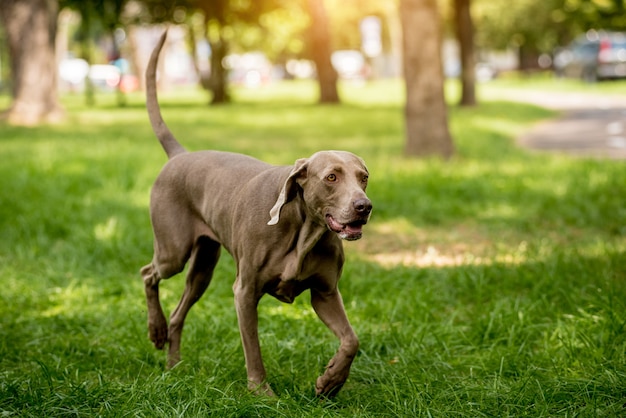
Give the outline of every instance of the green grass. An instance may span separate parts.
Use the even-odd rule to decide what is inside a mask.
[[[562,78],[556,77],[551,70],[544,72],[533,73],[513,72],[501,74],[495,83],[488,83],[484,86],[487,94],[497,92],[504,94],[514,91],[525,90],[533,90],[543,92],[548,92],[591,94],[601,94],[613,96],[623,96],[626,92],[626,83],[622,80],[610,80],[595,82],[584,82],[575,78]],[[497,87],[491,90],[490,85]]]
[[[490,100],[473,109],[450,108],[450,120],[458,151],[452,162],[403,158],[402,86],[394,81],[365,86],[343,85],[344,106],[315,106],[315,88],[307,83],[283,84],[262,90],[235,90],[236,104],[208,109],[205,95],[191,91],[163,94],[163,113],[173,131],[189,150],[210,148],[247,153],[276,164],[288,164],[321,148],[349,149],[363,156],[371,171],[369,195],[376,207],[363,239],[346,245],[348,260],[340,286],[349,315],[362,343],[348,382],[334,401],[320,401],[314,397],[314,381],[337,348],[337,341],[316,317],[304,295],[290,306],[265,297],[260,304],[260,336],[270,383],[279,397],[271,400],[248,394],[231,288],[236,268],[228,255],[222,256],[209,291],[189,315],[183,339],[183,362],[172,371],[165,371],[165,353],[154,350],[147,337],[143,287],[137,270],[151,259],[151,231],[148,216],[149,188],[166,159],[151,132],[141,97],[129,95],[127,108],[116,108],[113,96],[99,96],[97,108],[83,109],[81,97],[64,97],[69,119],[62,125],[33,128],[0,127],[0,416],[132,416],[143,417],[204,416],[365,417],[620,416],[626,411],[626,165],[620,162],[531,153],[517,148],[512,139],[532,124],[555,114],[534,106]],[[162,284],[162,300],[168,313],[175,307],[185,282],[180,276]],[[486,97],[498,87],[497,83],[481,87]]]

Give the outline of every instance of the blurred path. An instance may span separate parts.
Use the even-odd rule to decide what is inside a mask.
[[[614,96],[593,95],[582,93],[561,93],[521,92],[510,97],[516,101],[522,101],[555,110],[562,111],[562,115],[556,119],[540,123],[524,134],[518,140],[519,144],[525,147],[541,151],[562,152],[575,155],[610,158],[615,159],[626,159],[626,97]]]

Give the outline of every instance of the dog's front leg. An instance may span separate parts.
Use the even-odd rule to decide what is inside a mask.
[[[348,377],[351,365],[358,351],[359,344],[358,339],[351,326],[346,315],[341,296],[338,290],[324,293],[311,289],[311,302],[314,309],[319,317],[333,332],[340,340],[340,346],[337,352],[327,365],[325,373],[317,379],[316,386],[316,395],[330,397],[335,396],[342,387]]]
[[[257,309],[260,296],[257,296],[255,289],[243,285],[239,276],[233,288],[235,297],[235,303],[238,320],[245,359],[248,381],[248,388],[256,394],[260,395],[275,396],[266,380],[266,372],[263,364],[258,334],[258,314]]]

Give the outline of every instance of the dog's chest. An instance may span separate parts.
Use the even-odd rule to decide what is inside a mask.
[[[309,279],[303,281],[294,279],[288,280],[284,280],[277,278],[268,283],[265,288],[265,292],[273,296],[280,301],[287,303],[292,303],[299,294],[311,287],[310,286]]]
[[[283,268],[282,273],[268,281],[264,287],[264,292],[273,296],[282,302],[291,303],[304,291],[313,287],[324,288],[335,285],[339,278],[343,262],[343,253],[325,250],[320,254],[319,249],[315,249],[300,260],[293,254],[287,255],[283,260]]]

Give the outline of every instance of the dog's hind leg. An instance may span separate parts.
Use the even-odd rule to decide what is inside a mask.
[[[180,360],[180,349],[181,337],[185,319],[190,309],[201,297],[209,286],[215,266],[218,260],[220,253],[220,244],[217,242],[205,236],[201,236],[197,240],[193,249],[190,261],[190,267],[187,276],[185,289],[178,305],[170,316],[169,337],[168,367],[174,367]]]
[[[168,335],[167,328],[167,323],[160,303],[159,294],[159,283],[161,279],[160,275],[154,261],[141,269],[141,275],[143,279],[148,311],[148,320],[149,338],[157,349],[163,349],[167,340]]]
[[[195,238],[193,219],[185,208],[173,207],[169,210],[151,211],[151,217],[154,233],[154,253],[152,262],[141,269],[141,273],[144,283],[148,313],[148,319],[149,337],[157,349],[163,349],[168,340],[168,331],[167,322],[164,315],[159,298],[159,284],[161,280],[167,279],[181,272],[190,257]],[[162,196],[165,192],[155,189],[153,195],[157,193]],[[158,202],[153,202],[151,206],[156,207]],[[164,203],[157,206],[166,207]],[[153,201],[157,200],[153,196]]]
[[[144,283],[148,313],[148,322],[149,336],[154,345],[158,349],[163,349],[168,339],[168,329],[167,324],[160,301],[159,294],[159,284],[162,279],[166,279],[182,271],[187,260],[189,250],[184,249],[178,252],[170,251],[164,251],[155,241],[155,251],[153,259],[151,263],[143,267],[140,272]],[[164,254],[179,254],[176,256],[165,257]]]

